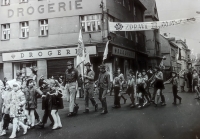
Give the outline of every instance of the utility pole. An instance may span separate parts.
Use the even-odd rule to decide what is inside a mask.
[[[101,20],[102,30],[102,41],[104,37],[104,4],[103,0],[102,0],[100,6],[100,7],[102,10],[102,16]]]

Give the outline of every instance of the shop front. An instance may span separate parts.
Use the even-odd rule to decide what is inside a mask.
[[[38,77],[42,75],[46,78],[53,76],[56,78],[61,74],[61,75],[65,73],[66,68],[66,64],[68,60],[70,60],[74,62],[74,66],[76,65],[77,47],[66,47],[68,48],[52,49],[39,50],[27,51],[16,52],[4,53],[2,54],[3,62],[4,63],[3,70],[4,76],[8,78],[9,79],[15,78],[16,72],[18,70],[22,70],[23,74],[23,76],[29,76],[31,73],[30,67],[35,66],[37,66],[38,70]],[[87,46],[85,47],[87,54],[88,52],[90,56],[95,56],[97,53],[96,46]]]

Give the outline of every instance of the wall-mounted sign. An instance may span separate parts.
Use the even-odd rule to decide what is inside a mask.
[[[52,58],[65,57],[72,56],[76,56],[77,54],[77,47],[72,47],[74,48],[70,48],[54,49],[45,50],[29,51],[16,52],[8,53],[3,53],[2,55],[3,61],[11,61],[28,60],[35,59]],[[85,49],[85,51],[91,55],[95,55],[97,53],[96,48],[96,46],[86,46]]]
[[[60,17],[80,15],[85,15],[93,13],[101,13],[101,8],[99,8],[99,4],[101,3],[101,0],[49,0],[41,1],[35,0],[31,0],[27,3],[20,4],[19,0],[17,1],[11,1],[10,5],[8,6],[1,6],[0,11],[1,15],[0,16],[0,24],[4,23],[8,23],[25,21],[43,19],[48,19]],[[93,5],[88,8],[89,7],[87,6],[91,4]]]
[[[130,58],[135,58],[135,52],[133,51],[128,50],[116,47],[113,47],[112,52],[113,55],[116,55]]]

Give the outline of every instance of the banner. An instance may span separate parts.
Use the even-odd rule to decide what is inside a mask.
[[[109,30],[112,31],[139,31],[150,30],[163,28],[173,26],[184,24],[193,23],[198,21],[199,19],[199,17],[194,17],[192,18],[188,18],[172,20],[164,21],[148,22],[136,22],[128,23],[130,22],[125,23],[119,22],[109,22]]]

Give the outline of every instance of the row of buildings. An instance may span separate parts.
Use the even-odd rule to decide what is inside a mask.
[[[108,58],[105,62],[108,66],[111,73],[119,67],[121,67],[122,72],[127,75],[129,69],[139,70],[152,68],[159,64],[164,54],[166,56],[173,53],[171,50],[164,52],[162,51],[163,45],[160,40],[166,39],[171,47],[172,42],[175,45],[184,45],[183,49],[187,51],[184,42],[174,40],[169,42],[167,38],[160,36],[160,31],[158,30],[131,32],[109,32],[108,22],[144,22],[159,21],[157,9],[155,0],[72,0],[21,0],[17,1],[9,0],[1,0],[0,9],[0,26],[1,24],[0,33],[0,78],[7,77],[8,79],[15,78],[15,74],[17,70],[22,70],[24,75],[28,76],[30,73],[30,66],[38,66],[38,76],[43,75],[47,78],[52,76],[56,77],[60,74],[64,74],[66,67],[66,61],[70,60],[74,61],[74,65],[76,65],[77,46],[79,31],[82,28],[83,36],[83,40],[86,48],[86,52],[90,54],[90,59],[94,70],[97,71],[95,78],[97,78],[98,72],[98,67],[102,62],[103,54],[108,37],[109,35],[111,37],[111,41],[109,44],[109,51]],[[172,62],[167,67],[172,67],[179,68],[182,63],[174,65]],[[122,51],[126,53],[119,53]],[[127,53],[132,55],[126,55]],[[174,56],[168,56],[171,58]]]

